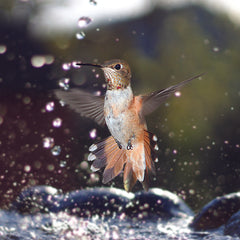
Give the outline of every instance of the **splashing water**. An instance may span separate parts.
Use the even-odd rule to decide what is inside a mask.
[[[60,79],[58,84],[60,87],[61,88],[65,90],[68,90],[69,89],[69,85],[70,79],[68,78],[63,78],[61,79]]]
[[[55,104],[54,102],[48,102],[45,107],[46,111],[50,112],[54,110]]]
[[[57,145],[55,146],[51,149],[51,152],[53,156],[57,156],[60,155],[61,151],[61,147]]]
[[[52,123],[53,127],[57,128],[61,127],[62,123],[62,119],[60,118],[55,118]]]
[[[76,33],[76,37],[79,41],[80,40],[84,39],[86,35],[85,34],[82,30],[81,32]]]
[[[63,63],[62,65],[62,69],[65,71],[67,71],[71,69],[71,63]]]
[[[181,96],[181,92],[179,91],[177,91],[174,93],[176,97],[180,97]]]
[[[43,137],[43,147],[48,149],[53,147],[54,145],[54,138],[49,137],[45,137],[44,139]]]
[[[88,26],[92,21],[92,19],[88,17],[84,16],[84,17],[79,18],[78,23],[78,27],[80,28],[84,28]]]
[[[90,138],[95,139],[97,136],[97,130],[96,129],[92,129],[89,133]]]

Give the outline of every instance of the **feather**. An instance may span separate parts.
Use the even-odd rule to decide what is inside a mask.
[[[147,115],[151,113],[158,108],[160,104],[164,102],[169,96],[178,90],[183,86],[193,80],[203,75],[204,74],[201,74],[181,82],[175,85],[169,87],[165,89],[159,90],[151,93],[147,95],[141,96],[143,101],[142,112],[143,115]]]
[[[88,159],[88,160],[93,161],[93,163],[91,167],[94,171],[98,170],[103,167],[105,167],[105,169],[103,173],[103,184],[107,183],[117,176],[121,172],[126,161],[126,150],[122,149],[120,149],[112,136],[111,136],[106,139],[101,141],[98,143],[91,145],[89,149],[91,153],[89,154]]]
[[[131,162],[128,161],[125,166],[124,171],[124,175],[123,180],[124,184],[124,188],[127,192],[131,191],[134,185],[136,184],[137,178],[135,174],[132,169],[132,165]]]
[[[72,89],[67,91],[59,90],[55,90],[55,94],[57,98],[62,100],[72,109],[78,113],[82,116],[90,118],[97,122],[100,125],[104,125],[105,123],[103,107],[104,109],[104,98],[101,96],[96,96],[90,93],[77,89]]]

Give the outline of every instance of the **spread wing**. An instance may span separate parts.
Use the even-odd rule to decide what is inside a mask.
[[[178,90],[183,86],[193,80],[203,75],[204,74],[201,74],[181,82],[175,85],[169,87],[165,89],[160,90],[153,92],[148,95],[146,95],[142,96],[142,102],[143,104],[142,109],[142,113],[143,115],[147,115],[151,113],[158,108],[160,104],[164,102],[168,97]]]
[[[95,121],[100,125],[104,125],[105,124],[104,113],[104,98],[100,96],[96,96],[90,93],[77,89],[72,89],[67,91],[61,90],[55,90],[55,92],[54,92],[58,99],[62,100],[72,109],[78,113],[82,116],[93,119]]]

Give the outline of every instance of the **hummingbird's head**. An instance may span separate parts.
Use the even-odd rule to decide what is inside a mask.
[[[123,89],[130,85],[131,75],[131,71],[129,66],[127,62],[123,60],[117,59],[113,59],[115,60],[110,60],[105,62],[101,65],[97,64],[85,63],[80,62],[76,64],[80,66],[82,65],[87,66],[91,66],[100,68],[103,70],[104,74],[107,84],[107,88],[108,90],[112,90]]]
[[[101,67],[104,73],[105,78],[107,83],[107,88],[110,90],[123,89],[129,86],[131,78],[131,71],[129,66],[127,62],[123,60],[117,59],[113,59],[115,60],[111,60],[104,62],[104,63]]]

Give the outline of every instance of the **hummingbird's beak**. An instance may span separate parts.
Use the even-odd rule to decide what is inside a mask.
[[[90,66],[95,67],[102,68],[103,66],[96,64],[87,63],[83,63],[79,62],[80,63],[76,63],[76,65],[81,66]]]

